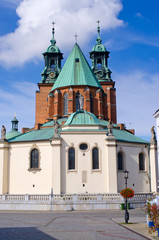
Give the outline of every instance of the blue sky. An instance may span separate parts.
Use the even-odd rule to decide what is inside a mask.
[[[60,49],[64,54],[63,64],[74,45],[74,33],[78,34],[78,43],[89,61],[89,53],[94,45],[97,34],[96,30],[97,26],[96,21],[100,20],[102,42],[110,52],[109,67],[112,72],[112,78],[116,82],[117,96],[117,115],[118,123],[125,123],[128,128],[134,128],[137,135],[149,140],[151,127],[155,124],[154,113],[159,107],[158,97],[159,83],[159,17],[158,13],[159,5],[159,0],[122,0],[51,0],[1,0],[0,3],[0,125],[4,124],[9,132],[11,128],[11,122],[15,113],[19,121],[19,131],[23,127],[31,127],[34,125],[35,113],[35,91],[38,90],[37,84],[41,79],[41,75],[44,65],[42,54],[50,44],[51,34],[51,21],[56,21],[55,38]]]

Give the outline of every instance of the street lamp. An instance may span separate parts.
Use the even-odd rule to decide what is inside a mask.
[[[125,223],[128,223],[129,218],[129,214],[127,208],[127,196],[125,199]],[[127,181],[129,172],[130,171],[127,170],[123,171],[125,175],[124,177],[125,181],[125,188],[127,188]]]

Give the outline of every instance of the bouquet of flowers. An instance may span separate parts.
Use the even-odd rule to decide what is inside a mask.
[[[122,190],[121,189],[120,195],[123,196],[123,197],[128,199],[129,198],[135,197],[134,196],[134,190],[130,188],[126,188]]]

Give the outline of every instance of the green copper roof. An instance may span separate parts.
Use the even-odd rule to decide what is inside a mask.
[[[63,133],[64,132],[72,133],[73,132],[87,132],[102,133],[102,131],[105,135],[107,133],[107,129],[106,127],[108,123],[107,121],[98,119],[96,117],[94,114],[83,110],[80,110],[70,115],[70,117],[69,117],[64,125],[81,125],[81,128],[75,129],[77,128],[64,129],[66,128],[59,128],[59,132]],[[8,139],[8,142],[24,142],[37,141],[48,140],[53,137],[54,131],[54,127],[53,129],[54,121],[50,121],[50,122],[44,124],[41,126],[46,127],[39,130],[33,130],[29,132],[22,134],[17,131],[13,131],[13,130],[7,134],[6,138]],[[116,140],[122,142],[133,143],[148,144],[148,142],[130,133],[125,130],[122,130],[114,128],[113,131],[113,135],[115,136]],[[99,125],[104,127],[100,129],[91,129],[90,130],[89,125]],[[65,119],[67,118],[62,118],[57,120],[61,126],[63,120],[64,121],[67,120]],[[83,125],[88,125],[88,129],[84,128],[83,129]]]
[[[21,135],[22,133],[16,130],[12,130],[6,134],[6,139],[10,139],[15,137]]]
[[[52,91],[58,88],[69,86],[76,86],[81,85],[97,87],[102,89],[102,88],[99,82],[92,71],[89,65],[80,48],[77,43],[76,43],[73,48],[62,69],[51,91]]]
[[[128,132],[124,130],[117,129],[113,129],[113,133],[115,137],[117,140],[118,141],[130,142],[139,143],[148,144],[148,142]]]
[[[38,130],[34,130],[23,134],[19,136],[13,138],[7,141],[10,142],[16,142],[31,141],[47,140],[49,139],[53,136],[54,130],[53,126],[52,128],[46,128]]]
[[[79,111],[72,113],[64,125],[100,125],[100,122],[93,113],[88,112],[84,110],[79,110]]]

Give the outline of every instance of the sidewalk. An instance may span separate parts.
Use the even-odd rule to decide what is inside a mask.
[[[128,224],[126,224],[124,223],[123,218],[119,218],[113,219],[111,220],[119,224],[123,227],[128,229],[140,235],[145,237],[145,239],[158,240],[159,238],[157,236],[157,231],[151,234],[149,233],[148,229],[149,229],[147,224],[145,220],[146,220],[145,218],[141,217],[140,219],[138,218],[136,219],[135,217],[131,217],[131,218]]]

